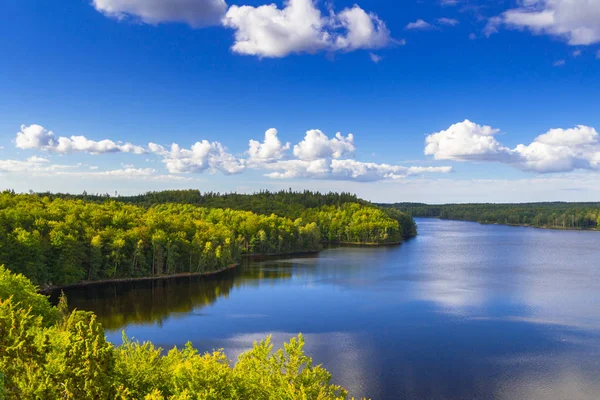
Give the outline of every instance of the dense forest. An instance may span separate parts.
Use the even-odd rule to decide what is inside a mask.
[[[280,191],[276,192],[262,191],[252,194],[224,193],[207,192],[203,193],[198,190],[189,189],[187,190],[169,190],[143,193],[139,195],[127,196],[104,194],[89,194],[85,192],[83,194],[41,193],[41,195],[51,198],[75,199],[88,201],[103,202],[108,199],[118,200],[120,202],[148,207],[168,203],[190,204],[208,208],[226,208],[249,211],[259,214],[269,215],[274,214],[295,219],[301,216],[302,212],[308,208],[315,208],[323,206],[340,206],[346,203],[355,203],[363,205],[370,204],[353,194],[344,192],[340,193],[331,192],[326,194],[310,191],[296,192],[290,191]]]
[[[96,198],[89,200],[66,195],[20,194],[6,192],[0,193],[0,263],[15,272],[22,273],[38,285],[65,285],[85,281],[160,276],[187,273],[203,273],[221,270],[239,261],[242,256],[257,254],[280,254],[318,251],[324,243],[384,244],[402,242],[403,236],[415,235],[414,221],[407,215],[394,210],[385,210],[364,202],[344,202],[357,199],[349,195],[322,195],[309,192],[298,194],[299,213],[264,214],[248,211],[234,201],[225,202],[230,208],[203,207],[185,202],[169,202],[169,195],[176,197],[192,191],[165,192],[163,200],[150,204],[129,204],[120,199]],[[282,198],[293,198],[293,193],[283,192],[276,194],[259,193],[255,197],[243,195],[229,195],[258,206],[275,195],[275,204],[286,204]],[[214,206],[221,203],[211,199]]]
[[[414,217],[432,217],[444,219],[473,221],[483,223],[527,226],[560,229],[600,229],[600,203],[576,203],[550,202],[545,203],[501,204],[463,204],[431,205],[416,203],[380,204],[380,207],[396,209]]]
[[[40,193],[39,195],[50,198],[75,199],[101,203],[108,199],[112,199],[125,203],[149,207],[161,204],[173,203],[197,205],[206,208],[220,208],[251,211],[257,214],[266,215],[275,214],[279,216],[295,219],[302,217],[305,210],[328,206],[340,207],[345,204],[350,203],[374,207],[374,205],[350,193],[344,192],[339,193],[331,192],[325,194],[306,190],[302,192],[284,191],[273,192],[267,191],[262,191],[252,194],[201,192],[197,190],[190,189],[186,190],[171,190],[152,192],[131,196],[121,196],[117,194],[113,197],[109,194],[89,194],[85,192],[81,195],[57,193]],[[401,225],[403,238],[417,235],[416,225],[409,215],[389,208],[383,208],[389,217],[397,220]]]
[[[166,352],[149,342],[140,343],[124,337],[122,346],[116,346],[106,341],[103,328],[93,313],[77,310],[69,313],[64,296],[56,307],[51,306],[45,297],[36,293],[36,287],[21,274],[15,274],[0,266],[0,398],[9,400],[32,399],[132,400],[137,399],[155,400],[286,399],[325,400],[342,400],[348,398],[346,390],[330,383],[332,375],[321,366],[314,366],[311,359],[303,351],[304,342],[302,336],[293,339],[275,352],[269,338],[254,345],[253,349],[239,357],[233,366],[222,351],[201,354],[188,343],[183,349],[174,348]]]

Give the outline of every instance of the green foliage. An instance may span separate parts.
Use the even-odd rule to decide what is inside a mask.
[[[5,264],[11,271],[23,274],[40,286],[67,285],[84,281],[169,275],[218,271],[239,261],[242,256],[256,254],[284,254],[321,250],[321,243],[397,243],[416,232],[411,217],[397,211],[383,211],[348,194],[331,194],[282,192],[276,193],[264,192],[254,195],[236,195],[201,194],[193,191],[151,193],[143,196],[101,202],[79,199],[65,195],[19,195],[9,192],[0,193],[0,264]],[[156,201],[150,208],[125,203],[121,200],[145,205],[149,200]],[[237,209],[211,207],[220,203]],[[281,214],[261,214],[267,210],[275,210]],[[178,202],[161,203],[164,199]]]
[[[42,316],[47,324],[51,324],[55,322],[59,319],[59,312],[55,308],[51,306],[46,297],[37,293],[37,288],[31,281],[21,274],[16,274],[12,273],[2,265],[0,265],[0,301],[11,299],[11,304],[25,304],[31,311],[33,315]]]
[[[380,244],[401,242],[403,236],[402,229],[397,220],[390,218],[382,209],[371,207],[364,207],[355,203],[348,203],[339,207],[333,206],[325,206],[313,209],[307,209],[302,215],[303,220],[315,222],[321,231],[323,240],[330,243],[371,243]]]
[[[412,216],[421,217],[437,217],[443,219],[472,221],[476,222],[564,229],[598,229],[600,225],[600,203],[570,203],[557,202],[551,203],[499,204],[464,204],[430,205],[415,203],[399,203],[391,205],[380,205],[384,207],[391,207],[407,213]]]
[[[312,360],[303,351],[304,341],[301,335],[284,345],[283,349],[274,351],[270,339],[255,344],[253,349],[242,355],[233,367],[222,351],[201,354],[188,343],[183,349],[172,348],[166,355],[152,344],[135,342],[124,336],[122,346],[116,347],[106,341],[103,329],[93,313],[77,311],[64,315],[50,326],[45,323],[43,315],[34,313],[34,308],[39,309],[34,286],[30,284],[20,288],[30,293],[18,293],[24,301],[14,302],[16,293],[9,292],[7,298],[0,298],[0,391],[3,399],[157,399],[241,399],[296,399],[335,400],[348,398],[344,388],[331,384],[331,375],[320,366],[313,366]],[[23,277],[4,273],[0,278],[0,282]],[[62,299],[62,309],[66,308],[66,300]]]

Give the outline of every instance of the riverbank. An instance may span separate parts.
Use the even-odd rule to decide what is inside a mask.
[[[209,272],[187,273],[183,273],[155,276],[106,279],[91,281],[83,281],[72,284],[64,285],[50,285],[40,286],[38,292],[44,294],[49,294],[57,290],[79,287],[115,283],[125,283],[141,281],[146,281],[172,279],[191,277],[200,277],[213,276],[238,267],[241,263],[234,263],[224,268]],[[355,242],[329,243],[322,250],[301,251],[293,252],[258,254],[253,254],[243,255],[242,258],[246,260],[254,260],[258,261],[265,260],[274,260],[272,259],[317,255],[322,251],[330,246],[349,247],[378,247],[397,246],[404,242],[400,242],[384,243],[365,243]]]
[[[40,286],[38,292],[44,294],[49,294],[57,290],[79,287],[115,283],[127,283],[141,281],[163,280],[168,279],[173,279],[189,277],[204,277],[216,275],[235,268],[239,266],[239,263],[235,263],[214,271],[193,273],[182,273],[166,275],[143,277],[119,278],[98,280],[94,281],[82,281],[77,283],[65,285],[52,285]]]

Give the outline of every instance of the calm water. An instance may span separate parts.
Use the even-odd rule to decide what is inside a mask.
[[[335,382],[347,387],[352,395],[383,399],[547,399],[556,400],[600,399],[600,233],[541,230],[499,226],[484,226],[473,223],[418,219],[420,236],[396,248],[339,248],[327,250],[315,257],[251,263],[218,277],[97,286],[67,291],[70,305],[95,311],[104,323],[111,341],[120,342],[122,330],[140,340],[151,340],[166,349],[189,341],[202,350],[224,348],[231,359],[250,347],[253,342],[271,333],[277,345],[301,331],[305,336],[309,353],[333,373]]]

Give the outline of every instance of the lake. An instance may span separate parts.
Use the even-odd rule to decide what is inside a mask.
[[[107,330],[108,339],[119,344],[122,330],[139,340],[150,340],[162,347],[183,346],[188,340],[203,352],[222,347],[232,359],[270,333],[277,347],[301,331],[305,336],[307,353],[333,373],[334,381],[350,390],[351,395],[383,399],[447,400],[470,399],[542,399],[559,400],[600,399],[600,232],[556,231],[417,218],[419,236],[399,246],[374,248],[330,248],[315,256],[248,263],[218,276],[91,286],[66,290],[70,305],[96,312]]]

